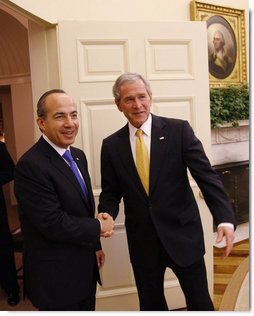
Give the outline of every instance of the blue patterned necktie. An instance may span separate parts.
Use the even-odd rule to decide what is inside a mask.
[[[87,202],[89,201],[88,196],[87,188],[86,187],[83,179],[82,179],[77,167],[77,166],[69,150],[66,150],[64,154],[63,153],[63,158],[68,161],[69,164],[71,169],[80,185],[87,201]]]

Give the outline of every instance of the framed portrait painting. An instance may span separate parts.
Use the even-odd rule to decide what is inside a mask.
[[[190,4],[191,21],[192,20],[206,21],[207,25],[208,49],[209,77],[211,87],[212,86],[222,86],[228,84],[236,84],[245,83],[247,79],[246,66],[246,50],[245,23],[244,10],[229,8],[216,5],[199,2],[193,0]]]

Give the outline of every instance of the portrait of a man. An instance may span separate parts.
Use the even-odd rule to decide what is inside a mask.
[[[211,75],[218,79],[224,79],[228,77],[232,72],[234,68],[236,60],[236,42],[233,30],[226,20],[219,16],[213,16],[207,21],[208,29],[208,53],[209,67],[209,71]]]

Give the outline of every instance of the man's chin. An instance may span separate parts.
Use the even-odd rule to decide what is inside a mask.
[[[138,116],[133,119],[133,121],[132,125],[136,127],[137,128],[139,128],[142,124],[143,126],[143,124],[147,119],[147,117],[143,115],[140,115],[138,118]]]
[[[63,145],[65,149],[66,148],[73,144],[75,140],[76,139],[72,139],[70,140],[66,140],[62,142],[62,147]]]

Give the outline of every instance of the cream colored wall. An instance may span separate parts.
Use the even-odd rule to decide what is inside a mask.
[[[180,0],[176,1],[172,0],[106,0],[53,0],[14,0],[10,1],[6,0],[0,0],[0,3],[11,4],[19,6],[33,15],[38,17],[52,24],[52,31],[48,27],[45,33],[43,31],[43,25],[37,25],[36,22],[30,22],[29,29],[29,46],[31,51],[36,51],[41,50],[41,54],[31,54],[31,67],[33,95],[33,99],[34,105],[43,91],[52,86],[59,86],[58,73],[57,48],[52,49],[52,46],[57,44],[54,24],[61,20],[75,20],[86,21],[90,20],[101,21],[190,21],[190,0]],[[249,66],[249,5],[251,5],[251,1],[245,0],[238,1],[232,0],[198,0],[201,2],[230,7],[237,9],[245,10],[246,37],[247,67]],[[44,57],[48,58],[48,69],[44,68],[40,69],[38,62],[38,56],[40,56],[42,61]],[[36,140],[40,135],[39,130],[35,126],[35,134]],[[45,42],[41,41],[38,46],[38,40],[45,36]],[[247,75],[249,78],[249,72],[247,68]],[[46,63],[41,63],[42,68]],[[47,79],[43,81],[46,75]],[[51,52],[51,55],[46,55]],[[32,59],[35,55],[35,60]],[[40,33],[41,37],[37,35]]]
[[[51,23],[56,23],[60,20],[78,20],[85,21],[89,20],[102,21],[190,21],[190,0],[155,0],[106,0],[72,0],[35,0],[14,0],[10,1],[31,13]],[[247,65],[249,65],[249,40],[248,42],[249,34],[248,30],[249,20],[249,0],[243,0],[239,1],[233,0],[198,0],[201,2],[230,7],[237,9],[245,10],[246,30]],[[247,76],[249,73],[247,70]]]
[[[49,22],[54,23],[61,19],[64,20],[88,20],[121,21],[151,21],[190,20],[189,7],[190,0],[155,0],[116,0],[73,0],[35,0],[13,0],[12,2],[18,5],[32,13]],[[248,10],[249,2],[248,0],[243,0],[239,1],[233,0],[211,0],[205,1],[199,0],[202,2]]]

